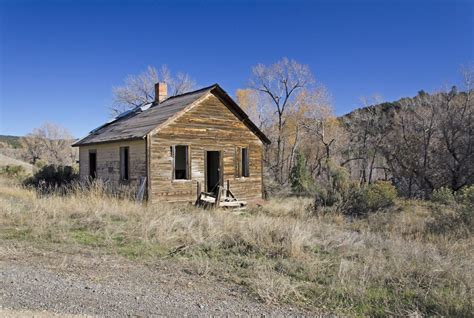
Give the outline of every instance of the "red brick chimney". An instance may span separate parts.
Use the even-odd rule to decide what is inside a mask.
[[[167,97],[167,84],[164,82],[159,82],[155,84],[155,103],[157,103],[158,104],[163,102]]]

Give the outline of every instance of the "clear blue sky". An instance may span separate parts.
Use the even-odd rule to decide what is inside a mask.
[[[342,114],[360,106],[358,98],[378,93],[387,101],[413,95],[421,89],[429,91],[459,81],[459,65],[472,63],[474,42],[473,1],[460,0],[448,1],[273,1],[81,1],[0,1],[0,134],[24,135],[47,120],[66,127],[78,138],[108,119],[113,86],[120,85],[127,75],[141,72],[149,65],[167,64],[172,71],[185,71],[195,78],[200,87],[217,82],[232,95],[248,82],[252,66],[258,63],[269,64],[285,56],[309,65],[318,80],[326,85],[332,95],[336,114]]]

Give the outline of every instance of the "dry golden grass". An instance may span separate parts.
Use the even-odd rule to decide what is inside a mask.
[[[98,188],[91,191],[77,191],[67,196],[54,195],[38,197],[35,192],[1,181],[0,186],[0,239],[5,242],[25,241],[39,248],[66,248],[72,245],[83,245],[96,248],[106,253],[117,253],[140,262],[165,257],[192,265],[197,275],[215,275],[242,285],[265,302],[280,303],[292,303],[342,314],[379,316],[416,314],[469,316],[472,312],[473,268],[473,240],[471,236],[464,237],[432,234],[426,225],[434,219],[428,205],[421,202],[399,202],[396,209],[349,221],[339,214],[314,215],[311,208],[311,200],[297,198],[273,200],[264,206],[252,208],[240,215],[224,210],[209,211],[181,205],[161,205],[144,207],[129,201],[106,196]]]
[[[24,168],[27,173],[32,173],[33,169],[33,165],[30,164],[26,162],[12,158],[0,153],[0,168],[6,166],[20,166]]]

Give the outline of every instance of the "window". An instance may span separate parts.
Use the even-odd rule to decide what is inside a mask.
[[[184,145],[177,145],[172,147],[173,157],[173,180],[186,180],[190,178],[189,167],[189,157],[188,146]]]
[[[120,147],[120,179],[125,181],[130,179],[129,178],[129,147]]]
[[[249,159],[248,148],[241,148],[241,165],[242,169],[241,174],[242,177],[249,177]]]
[[[90,150],[89,153],[89,176],[93,179],[97,177],[97,154],[95,150]]]
[[[235,176],[236,178],[245,177],[249,177],[249,154],[248,147],[236,147],[235,150]]]

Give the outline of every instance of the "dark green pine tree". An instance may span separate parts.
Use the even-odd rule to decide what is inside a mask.
[[[307,169],[306,165],[306,161],[303,152],[298,151],[296,155],[295,162],[290,174],[290,179],[292,191],[294,194],[301,195],[309,194],[312,187],[312,179]]]

